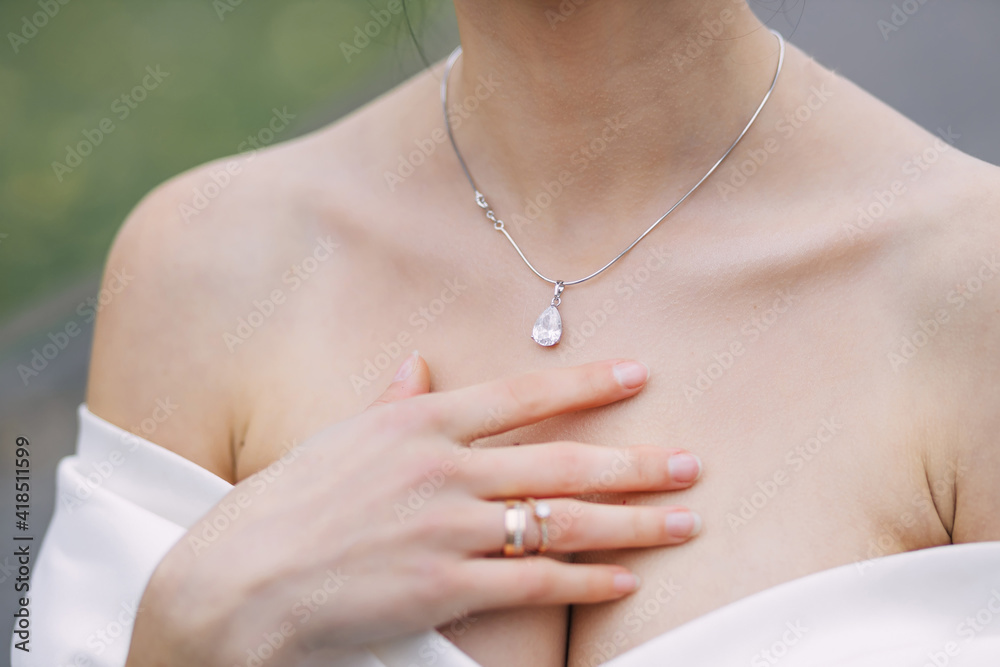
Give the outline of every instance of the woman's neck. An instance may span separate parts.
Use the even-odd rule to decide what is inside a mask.
[[[456,138],[474,176],[502,218],[529,213],[526,201],[545,191],[561,191],[534,219],[550,231],[578,229],[589,220],[645,214],[687,190],[718,158],[742,130],[770,84],[777,61],[777,42],[741,0],[454,0],[464,52],[452,75],[450,103],[477,107],[456,130]]]

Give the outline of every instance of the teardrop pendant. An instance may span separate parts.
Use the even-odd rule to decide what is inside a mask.
[[[561,302],[561,294],[564,288],[563,281],[557,281],[554,296],[549,307],[542,312],[535,323],[532,332],[532,339],[541,346],[550,347],[559,343],[562,333],[562,322],[558,307]]]
[[[541,346],[549,347],[558,344],[562,333],[562,323],[560,314],[558,310],[555,306],[548,306],[541,314],[535,322],[532,332],[532,339]]]

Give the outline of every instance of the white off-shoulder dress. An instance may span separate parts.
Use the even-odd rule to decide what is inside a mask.
[[[603,663],[614,667],[1000,667],[1000,541],[926,549],[833,568],[768,589],[704,615]],[[30,654],[12,647],[12,667],[120,667],[125,664],[136,609],[150,575],[169,548],[232,488],[230,484],[186,459],[97,417],[81,404],[77,453],[62,460],[57,471],[57,508],[33,569],[30,585],[31,635]],[[480,667],[435,630],[361,649],[347,659],[310,658],[308,667]],[[266,666],[268,652],[262,641],[257,660],[249,651],[243,664]]]

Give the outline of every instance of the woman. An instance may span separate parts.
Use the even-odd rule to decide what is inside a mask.
[[[93,414],[122,429],[141,422],[159,398],[179,406],[147,438],[237,486],[207,517],[230,508],[257,480],[268,491],[215,539],[194,521],[152,575],[135,627],[129,664],[296,664],[311,652],[333,651],[349,664],[593,665],[623,656],[621,664],[776,664],[846,664],[849,651],[863,665],[934,659],[996,661],[999,623],[982,623],[966,644],[960,610],[989,609],[998,545],[905,551],[1000,539],[998,332],[999,172],[925,131],[789,45],[785,50],[741,0],[591,0],[585,3],[455,1],[463,50],[449,78],[448,114],[467,173],[531,264],[560,287],[538,278],[484,216],[448,138],[439,97],[442,63],[327,128],[253,156],[206,165],[161,186],[135,210],[112,247],[107,268],[127,267],[136,278],[97,324],[87,405]],[[494,560],[511,534],[523,534],[529,550],[542,546],[542,516],[505,531],[506,499],[550,498],[554,515],[569,516],[574,495],[606,507],[580,506],[553,551],[578,553],[571,565],[546,558]],[[234,177],[208,209],[186,225],[180,211],[195,190],[226,168]],[[571,285],[607,264],[697,184],[740,136],[733,152],[662,224],[599,276]],[[346,658],[344,652],[435,627],[450,639],[448,646],[399,644]],[[582,443],[610,448],[649,445],[626,471],[594,485],[615,463]],[[475,438],[474,464],[445,475],[446,452]],[[285,474],[258,478],[295,442],[306,443]],[[704,461],[704,479],[687,460],[670,479],[667,455],[687,450]],[[617,383],[614,360],[638,359],[651,370]],[[908,591],[922,601],[904,623],[887,610]],[[312,620],[292,634],[279,631],[303,598]],[[398,363],[408,371],[369,412]],[[336,603],[309,606],[309,592],[323,589]],[[562,315],[562,339],[549,347],[556,329],[549,303]],[[423,479],[439,490],[413,498]],[[537,450],[526,443],[581,443]]]

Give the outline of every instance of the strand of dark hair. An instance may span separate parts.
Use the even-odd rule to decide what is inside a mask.
[[[406,0],[402,0],[404,18],[408,31],[419,56],[425,67],[429,69],[431,65],[419,41],[416,36],[414,28],[409,14],[408,5],[409,4]]]

